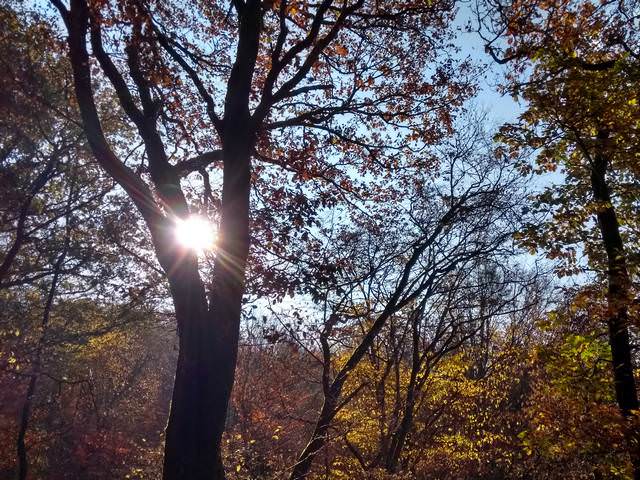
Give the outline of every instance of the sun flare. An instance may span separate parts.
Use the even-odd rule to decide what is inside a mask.
[[[192,215],[184,219],[177,219],[175,227],[175,233],[178,243],[184,247],[199,252],[212,249],[214,247],[216,239],[216,230],[214,225],[207,219],[196,215]]]

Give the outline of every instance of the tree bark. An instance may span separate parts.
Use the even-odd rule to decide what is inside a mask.
[[[611,202],[610,190],[606,180],[608,165],[608,159],[604,152],[604,145],[607,140],[607,134],[599,131],[597,141],[597,151],[594,157],[591,174],[591,182],[594,199],[598,202],[597,219],[607,257],[607,268],[608,290],[607,295],[608,307],[607,320],[609,333],[616,398],[621,413],[629,423],[628,446],[634,469],[634,479],[640,479],[640,437],[637,427],[637,411],[639,405],[634,375],[628,326],[628,310],[632,300],[630,288],[631,284],[627,267],[624,247],[615,210]]]
[[[235,162],[225,162],[222,215],[213,283],[208,305],[205,289],[198,273],[196,259],[187,260],[183,257],[175,271],[169,277],[179,331],[180,348],[170,414],[166,432],[163,478],[167,480],[207,480],[225,478],[221,455],[221,442],[225,427],[228,404],[234,380],[246,263],[249,249],[249,199],[250,175],[249,144],[241,143],[228,148],[226,158],[235,158]],[[244,156],[234,155],[243,151]]]
[[[246,3],[242,12],[237,55],[230,76],[225,104],[224,126],[222,134],[223,182],[221,204],[221,216],[216,258],[208,307],[206,294],[198,273],[196,259],[190,264],[184,260],[174,276],[169,275],[180,333],[180,350],[171,409],[166,435],[163,480],[221,480],[225,478],[220,449],[236,367],[242,299],[245,288],[245,271],[249,249],[249,227],[251,172],[251,157],[255,140],[255,131],[249,111],[249,98],[261,26],[260,2],[255,0]]]
[[[203,285],[198,276],[185,271],[173,276],[171,286],[180,333],[179,338],[180,347],[169,419],[166,431],[164,470],[164,479],[203,479],[224,478],[220,454],[220,442],[224,426],[228,400],[231,389],[229,379],[230,345],[225,343],[220,332],[216,331],[212,313],[208,309]]]

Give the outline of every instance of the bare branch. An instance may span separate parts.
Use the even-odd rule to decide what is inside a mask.
[[[223,157],[223,153],[222,150],[216,150],[207,152],[179,163],[174,166],[174,167],[179,176],[185,176],[192,172],[199,171],[214,163],[222,161]]]

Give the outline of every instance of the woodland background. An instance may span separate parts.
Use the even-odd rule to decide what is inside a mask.
[[[51,1],[0,1],[0,479],[186,478],[271,479],[640,479],[640,428],[637,399],[640,235],[640,5],[634,0],[341,1]],[[191,214],[203,216],[218,227],[220,242],[214,249],[197,253],[175,245],[175,220]],[[498,124],[482,104],[500,94],[514,99],[510,123]],[[471,39],[483,55],[470,56],[459,38]],[[166,431],[192,442],[166,442]]]

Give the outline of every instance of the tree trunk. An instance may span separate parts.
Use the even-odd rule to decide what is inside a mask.
[[[38,376],[38,373],[33,372],[30,377],[26,395],[22,406],[19,429],[16,443],[18,466],[18,480],[26,480],[28,469],[28,460],[25,439],[28,428],[33,396],[34,395]]]
[[[236,364],[245,270],[249,247],[250,141],[241,132],[225,146],[221,221],[209,305],[203,284],[199,277],[196,258],[181,257],[179,266],[169,276],[179,332],[180,348],[170,414],[166,432],[163,479],[168,480],[216,480],[225,478],[220,449],[225,426],[228,404],[233,384]]]
[[[172,234],[174,216],[186,215],[189,209],[181,190],[179,178],[169,164],[162,146],[162,139],[148,115],[150,94],[134,55],[129,56],[130,72],[140,91],[143,111],[137,109],[123,80],[108,58],[103,58],[102,66],[119,96],[121,104],[138,129],[147,147],[154,186],[162,201],[158,202],[146,183],[116,156],[105,137],[93,96],[89,55],[86,47],[90,13],[86,0],[72,0],[69,11],[60,0],[51,0],[61,13],[69,31],[69,49],[76,95],[86,136],[96,159],[129,195],[149,227],[158,259],[168,277],[178,325],[180,347],[170,413],[166,430],[163,480],[207,480],[224,478],[220,447],[235,370],[246,265],[249,248],[249,197],[251,174],[251,157],[255,142],[256,128],[249,112],[249,101],[260,36],[263,5],[259,0],[247,1],[241,13],[236,59],[230,73],[222,125],[223,181],[219,233],[209,299],[199,274],[196,256],[176,246]],[[94,43],[94,51],[100,53],[98,37]],[[91,35],[100,34],[95,28]]]
[[[185,479],[211,479],[224,478],[219,451],[219,431],[224,428],[224,419],[227,397],[225,383],[218,375],[228,361],[225,354],[217,345],[212,316],[209,312],[204,288],[195,268],[188,270],[182,266],[172,276],[170,282],[175,308],[179,334],[179,352],[170,413],[166,433],[163,478],[172,480]]]
[[[19,430],[16,442],[16,449],[18,468],[18,480],[26,480],[28,471],[28,463],[27,450],[25,441],[26,433],[28,429],[33,400],[42,365],[42,355],[49,324],[51,312],[62,267],[69,248],[70,234],[69,220],[67,217],[66,235],[63,250],[56,261],[54,268],[54,273],[44,307],[41,323],[41,331],[36,350],[32,371],[29,378],[29,383],[21,410]]]
[[[591,175],[592,188],[594,199],[599,203],[597,213],[598,224],[607,256],[608,270],[608,290],[607,294],[609,342],[611,347],[616,399],[622,415],[628,420],[630,430],[627,436],[629,451],[634,469],[634,479],[640,479],[640,436],[637,430],[637,410],[639,405],[634,376],[628,327],[628,309],[631,302],[630,280],[626,263],[626,256],[615,210],[611,202],[610,191],[606,181],[608,160],[601,149],[608,136],[601,131],[598,135],[599,150],[594,159]]]
[[[300,455],[295,465],[289,478],[291,480],[303,480],[308,476],[313,462],[317,454],[326,444],[329,427],[335,415],[336,409],[337,394],[325,397],[324,403],[309,442]]]
[[[208,309],[204,287],[195,272],[187,273],[180,280],[174,275],[171,282],[178,324],[180,347],[170,413],[166,432],[164,466],[164,480],[216,480],[225,478],[221,456],[221,442],[225,426],[228,404],[232,388],[236,363],[240,313],[241,291],[226,298],[214,293],[212,300],[212,309]],[[215,278],[230,277],[229,271],[221,272],[217,270]]]
[[[405,399],[405,405],[402,414],[402,419],[392,437],[391,443],[384,466],[389,473],[396,473],[401,454],[405,444],[407,436],[413,424],[413,419],[417,386],[417,378],[422,366],[422,359],[420,353],[420,337],[419,326],[420,314],[414,313],[412,320],[412,366],[410,374],[410,378]]]

